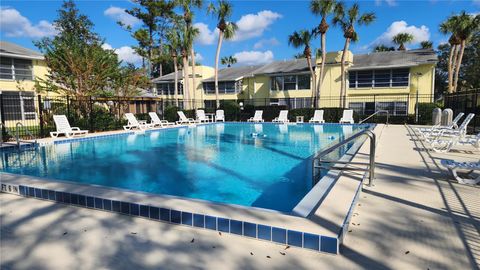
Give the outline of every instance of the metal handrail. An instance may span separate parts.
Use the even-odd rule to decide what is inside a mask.
[[[368,170],[369,174],[369,181],[368,186],[372,185],[374,177],[375,163],[376,140],[376,136],[374,132],[368,129],[369,130],[364,130],[326,149],[315,155],[312,161],[312,169],[315,170],[315,168],[321,168],[320,163],[324,162],[329,163],[347,163],[359,165],[367,165],[370,167],[366,171]],[[348,162],[332,161],[322,161],[321,158],[326,155],[332,152],[338,148],[362,136],[368,136],[370,139],[370,144],[369,163]],[[315,177],[315,175],[313,172],[312,176]],[[316,164],[316,160],[319,164]],[[364,170],[362,169],[356,169],[359,170]]]
[[[20,147],[20,145],[21,139],[20,141],[19,127],[21,127],[25,130],[28,135],[34,138],[35,145],[37,142],[37,138],[24,126],[21,122],[17,122],[16,125],[16,138],[17,146]]]
[[[364,122],[374,116],[380,113],[386,113],[387,115],[386,123],[388,126],[389,115],[389,111],[387,110],[379,110],[370,115],[366,118],[360,121],[359,124],[363,123]]]

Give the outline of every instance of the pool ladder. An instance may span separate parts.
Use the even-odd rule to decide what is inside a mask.
[[[21,148],[21,144],[22,142],[28,145],[36,146],[37,144],[37,139],[21,122],[17,122],[16,125],[15,130],[15,134],[16,144],[19,149]],[[34,141],[21,140],[20,137],[20,129],[23,128],[27,135],[29,135]],[[0,123],[0,146],[4,143],[3,138],[3,131],[8,132],[7,128],[4,124]]]
[[[342,171],[364,171],[369,173],[369,179],[368,186],[372,186],[374,177],[375,165],[376,137],[375,133],[369,129],[368,130],[364,130],[326,149],[315,155],[312,161],[313,179],[313,184],[317,183],[319,179],[318,175],[317,170],[326,169],[330,169]],[[362,136],[367,136],[370,140],[369,163],[360,162],[356,162],[335,160],[327,160],[323,158],[330,153],[342,146],[346,145],[348,143],[353,141]],[[368,168],[364,168],[354,167],[350,165],[366,165]]]

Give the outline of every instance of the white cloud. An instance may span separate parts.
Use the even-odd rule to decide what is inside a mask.
[[[214,30],[210,30],[207,24],[203,23],[195,23],[194,26],[195,27],[199,30],[199,34],[196,38],[196,42],[197,42],[203,45],[210,45],[214,43],[218,36],[218,30],[216,27]]]
[[[276,46],[280,44],[278,40],[275,38],[271,38],[269,39],[262,39],[255,43],[254,45],[254,49],[259,49],[265,46],[269,47],[274,46]]]
[[[375,0],[375,4],[378,6],[379,6],[383,3],[381,2],[385,2],[388,6],[396,6],[397,4],[396,0]]]
[[[0,29],[6,36],[11,37],[21,37],[40,38],[50,36],[54,36],[57,32],[55,28],[52,24],[45,20],[41,20],[35,25],[32,24],[29,19],[23,16],[15,9],[7,7],[0,7]]]
[[[249,39],[255,37],[261,36],[264,32],[273,22],[282,17],[282,15],[278,13],[268,10],[264,10],[254,14],[250,14],[244,15],[236,22],[238,29],[233,40],[238,41]]]
[[[261,51],[244,51],[235,53],[234,56],[237,60],[239,64],[244,65],[254,65],[265,64],[273,61],[274,56],[272,51],[268,50],[263,52]]]
[[[140,24],[140,20],[133,16],[125,12],[125,9],[118,7],[112,6],[110,7],[104,11],[104,15],[109,17],[124,24],[124,25],[133,27],[136,25]]]
[[[110,50],[114,50],[114,51],[118,56],[120,61],[121,60],[126,63],[137,64],[141,64],[142,60],[142,58],[136,53],[134,49],[128,46],[123,46],[117,49],[113,48],[110,44],[106,43],[102,45],[102,48]]]
[[[404,21],[395,21],[389,26],[385,32],[374,40],[370,45],[370,47],[383,44],[389,46],[393,46],[392,38],[396,35],[400,33],[407,33],[412,34],[414,38],[411,44],[417,44],[423,41],[426,41],[430,39],[430,33],[428,28],[424,25],[417,27],[413,25],[409,25]]]
[[[203,56],[199,53],[197,52],[195,52],[195,62],[199,62],[204,60]]]

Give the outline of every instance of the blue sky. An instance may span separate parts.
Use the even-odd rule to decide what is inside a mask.
[[[235,40],[225,42],[221,52],[221,56],[236,55],[240,65],[262,64],[274,60],[290,59],[301,50],[288,46],[287,38],[294,30],[310,29],[319,23],[319,18],[312,15],[309,10],[309,1],[232,1],[234,8],[233,21],[237,22],[240,30]],[[357,27],[360,38],[359,42],[353,45],[351,49],[355,53],[367,53],[375,44],[388,43],[393,35],[399,32],[409,32],[415,36],[415,43],[408,46],[413,49],[420,41],[428,39],[434,42],[435,46],[446,41],[447,37],[438,32],[438,24],[451,14],[464,10],[470,13],[478,13],[480,9],[480,0],[468,1],[419,1],[379,0],[375,1],[358,1],[363,12],[375,12],[377,19],[372,25]],[[61,6],[61,1],[21,0],[14,1],[2,0],[1,4],[0,29],[0,39],[12,42],[34,49],[32,41],[55,33],[51,24],[55,18],[57,9]],[[115,49],[121,58],[128,62],[141,63],[130,47],[136,42],[115,23],[119,19],[138,27],[139,23],[122,11],[135,5],[128,0],[108,1],[92,1],[82,0],[77,2],[79,9],[91,19],[95,25],[95,30],[106,40],[107,47]],[[217,40],[215,30],[216,21],[206,14],[205,10],[196,10],[195,25],[202,31],[195,46],[202,64],[213,65]],[[327,51],[339,50],[343,48],[344,39],[339,29],[332,26],[327,35]],[[319,40],[315,40],[312,47],[319,47]],[[354,3],[347,0],[346,5]]]

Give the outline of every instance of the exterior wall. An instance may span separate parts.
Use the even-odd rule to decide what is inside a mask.
[[[35,84],[33,80],[26,80],[18,81],[12,80],[0,79],[0,91],[35,91]],[[45,79],[48,73],[48,69],[44,60],[32,60],[33,74],[34,78]]]

